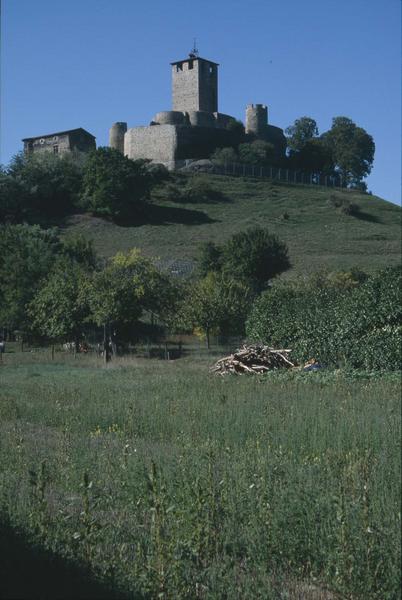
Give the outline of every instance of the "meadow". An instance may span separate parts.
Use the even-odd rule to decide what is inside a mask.
[[[329,270],[346,270],[355,267],[371,272],[400,262],[401,239],[400,221],[401,213],[400,207],[374,196],[353,191],[342,191],[319,186],[297,185],[247,178],[203,174],[202,179],[214,192],[212,198],[194,201],[184,201],[173,196],[169,199],[155,192],[142,222],[121,225],[87,214],[75,214],[58,223],[64,233],[79,233],[92,240],[97,253],[103,257],[109,257],[120,251],[126,251],[134,247],[140,248],[146,255],[159,258],[168,264],[173,261],[192,262],[197,257],[200,243],[211,241],[220,244],[238,232],[257,226],[267,228],[288,245],[292,268],[284,277],[292,277],[314,272],[323,267]],[[345,215],[331,204],[335,200],[357,204],[361,210],[357,216]],[[179,187],[191,180],[191,176],[181,176]]]
[[[53,362],[48,352],[5,354],[0,370],[0,508],[3,522],[61,558],[73,560],[106,584],[117,598],[281,599],[304,598],[393,600],[399,597],[400,465],[399,375],[395,374],[345,373],[336,370],[321,373],[279,372],[260,377],[219,377],[209,374],[210,356],[170,361],[120,357],[104,368],[100,358],[57,353]]]

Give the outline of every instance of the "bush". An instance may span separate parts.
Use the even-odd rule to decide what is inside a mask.
[[[278,286],[264,293],[254,304],[246,326],[247,334],[251,340],[257,340],[271,345],[292,348],[295,360],[304,361],[313,357],[329,365],[345,364],[354,368],[396,370],[400,368],[400,335],[402,331],[402,314],[400,301],[401,275],[400,269],[393,267],[380,272],[357,285],[338,285],[339,280],[334,285],[315,286],[311,284],[297,287],[289,285]]]
[[[355,203],[351,203],[348,199],[338,196],[331,194],[328,200],[328,205],[338,210],[343,214],[350,216],[357,216],[360,211],[360,207]]]
[[[17,222],[25,219],[31,222],[44,222],[49,218],[62,216],[73,211],[77,203],[82,183],[82,170],[85,159],[82,155],[73,153],[60,156],[47,153],[30,155],[19,154],[11,162],[6,172],[6,177],[2,176],[0,196],[0,203],[3,207],[2,212],[7,216],[11,209],[12,218],[7,218],[9,222]]]
[[[101,147],[90,154],[85,165],[81,198],[82,207],[91,211],[94,215],[111,217],[115,219],[130,218],[141,213],[149,197],[150,191],[156,183],[153,173],[148,170],[148,161],[142,160],[134,161],[124,156],[118,151],[111,148]]]

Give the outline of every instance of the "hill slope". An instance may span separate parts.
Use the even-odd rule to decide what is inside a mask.
[[[86,215],[75,215],[69,218],[63,228],[67,232],[79,232],[92,239],[99,254],[106,257],[133,247],[139,247],[147,255],[158,257],[163,261],[192,260],[196,256],[199,243],[207,241],[222,242],[235,233],[255,225],[266,227],[288,243],[293,268],[289,275],[313,271],[323,267],[333,270],[345,269],[355,265],[369,271],[399,262],[401,246],[400,226],[401,208],[377,197],[355,192],[337,191],[327,188],[312,186],[288,185],[266,181],[210,175],[204,175],[205,180],[220,194],[214,201],[199,203],[166,202],[155,198],[147,216],[146,223],[134,226],[123,226]],[[344,215],[330,204],[330,196],[348,200],[359,205],[360,213],[358,217]]]

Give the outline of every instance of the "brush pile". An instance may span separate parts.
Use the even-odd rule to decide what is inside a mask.
[[[213,372],[222,375],[229,373],[236,374],[241,374],[245,373],[254,374],[260,374],[271,370],[296,367],[289,359],[288,354],[292,351],[288,349],[274,349],[267,346],[257,345],[245,345],[231,355],[218,360],[210,369]]]

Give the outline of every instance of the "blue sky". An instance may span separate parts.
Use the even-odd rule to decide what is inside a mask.
[[[399,0],[206,0],[199,2],[169,0],[2,0],[1,97],[1,163],[7,163],[22,147],[21,138],[82,126],[96,136],[98,145],[107,145],[109,128],[114,121],[127,121],[129,126],[148,124],[155,112],[171,109],[170,61],[183,59],[191,49],[193,37],[197,37],[200,55],[220,63],[219,88],[219,110],[243,120],[246,103],[264,103],[269,105],[269,123],[285,128],[303,115],[315,118],[321,133],[330,128],[333,116],[348,116],[372,135],[376,144],[374,168],[368,180],[369,189],[388,200],[400,203],[401,155],[400,145],[401,121],[400,46],[401,8]]]

